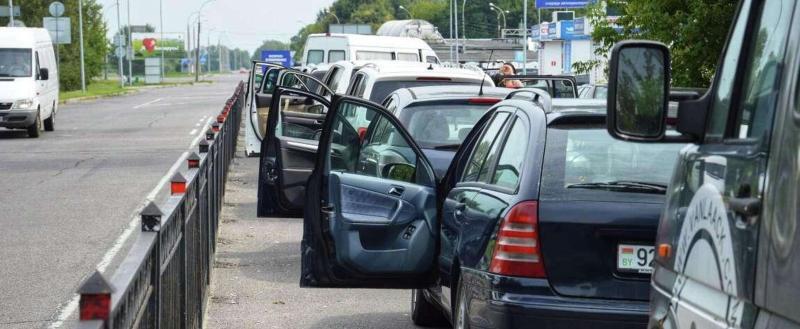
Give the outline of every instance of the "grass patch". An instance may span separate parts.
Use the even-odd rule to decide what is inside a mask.
[[[133,88],[121,88],[118,80],[95,80],[88,84],[86,93],[84,93],[80,90],[61,92],[59,96],[61,101],[82,97],[103,96],[121,94]]]

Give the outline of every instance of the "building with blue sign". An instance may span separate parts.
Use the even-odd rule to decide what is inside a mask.
[[[573,64],[580,61],[594,60],[598,59],[594,52],[597,47],[591,39],[591,26],[587,18],[577,18],[573,20],[563,20],[556,22],[546,22],[532,27],[531,36],[534,42],[538,42],[540,74],[556,75],[569,74],[574,74]],[[588,75],[577,76],[579,82],[598,83],[605,83],[606,79],[604,73],[605,63],[601,61],[601,65]],[[549,1],[552,3],[560,1]]]
[[[263,50],[261,53],[261,60],[266,62],[279,64],[288,67],[293,67],[293,62],[290,50]]]

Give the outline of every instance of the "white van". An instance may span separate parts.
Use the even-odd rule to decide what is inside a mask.
[[[29,136],[35,138],[39,136],[42,130],[53,131],[55,127],[55,123],[59,94],[58,70],[52,42],[48,31],[40,28],[0,27],[0,127],[11,129],[26,129]]]
[[[432,63],[439,63],[439,58],[426,42],[418,38],[348,34],[310,34],[306,41],[302,61],[304,65],[324,63],[332,63],[344,60],[391,60]]]

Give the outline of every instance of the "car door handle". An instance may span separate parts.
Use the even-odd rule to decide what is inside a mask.
[[[388,193],[388,194],[396,196],[402,196],[403,192],[404,192],[404,188],[396,186],[392,187],[391,187]]]
[[[758,215],[761,211],[761,207],[762,203],[759,198],[730,198],[729,203],[731,210],[742,216],[746,219],[749,217],[753,217]]]

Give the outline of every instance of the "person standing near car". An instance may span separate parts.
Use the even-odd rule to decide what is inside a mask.
[[[501,67],[499,71],[501,76],[500,82],[496,85],[508,88],[521,88],[524,86],[520,80],[504,79],[503,76],[511,76],[516,75],[516,70],[512,63],[506,62]]]

